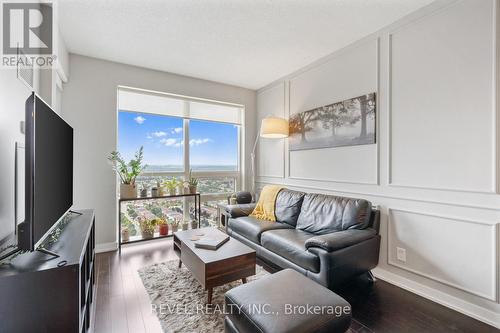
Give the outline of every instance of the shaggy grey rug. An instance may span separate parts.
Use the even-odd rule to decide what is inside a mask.
[[[230,283],[213,289],[212,305],[206,305],[207,293],[184,265],[179,269],[177,260],[166,262],[145,267],[138,271],[152,302],[152,309],[156,314],[160,321],[163,331],[167,333],[194,332],[205,333],[213,333],[224,332],[224,293],[241,284],[241,280]],[[269,274],[262,267],[257,265],[256,269],[257,275],[247,278],[248,282]]]
[[[164,333],[224,333],[224,293],[241,284],[241,281],[236,281],[226,285],[214,288],[213,292],[212,305],[206,305],[207,294],[185,266],[178,268],[178,260],[174,260],[141,268],[138,272],[149,295],[152,303],[150,308],[157,314]],[[372,332],[363,325],[353,319],[349,333],[362,332]],[[256,275],[248,278],[249,282],[270,274],[257,264],[256,269]]]

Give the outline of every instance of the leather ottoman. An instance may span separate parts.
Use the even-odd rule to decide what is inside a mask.
[[[241,285],[225,293],[225,332],[252,333],[258,332],[273,333],[279,333],[326,332],[330,333],[347,331],[351,322],[351,308],[349,303],[335,293],[295,271],[290,269],[286,269],[250,283]]]

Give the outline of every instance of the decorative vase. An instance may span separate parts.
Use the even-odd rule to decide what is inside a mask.
[[[130,238],[130,233],[128,229],[126,228],[125,228],[121,230],[121,238],[122,242],[128,242]]]
[[[178,225],[172,225],[172,233],[174,233],[178,231]]]
[[[168,229],[168,224],[162,224],[160,225],[159,226],[159,234],[162,236],[164,236],[168,235],[169,227]]]
[[[195,229],[198,228],[198,222],[196,220],[192,220],[191,223],[191,229]]]
[[[189,186],[190,195],[191,194],[196,194],[197,192],[197,186],[191,186],[193,185]]]
[[[182,226],[182,230],[188,230],[189,224],[190,223],[183,223]]]
[[[137,192],[135,184],[122,184],[124,183],[120,184],[120,198],[124,199],[137,198]]]
[[[141,234],[143,239],[150,239],[154,237],[154,230],[150,229],[152,230],[141,230]]]
[[[152,197],[156,197],[160,196],[158,194],[158,189],[157,187],[153,187],[151,190],[151,195]]]
[[[147,197],[147,188],[145,188],[141,190],[140,193],[140,197]]]

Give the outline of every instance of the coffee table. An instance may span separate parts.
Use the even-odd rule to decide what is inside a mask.
[[[179,257],[179,268],[184,264],[208,293],[207,303],[211,304],[213,288],[219,286],[241,279],[243,283],[246,283],[246,278],[255,274],[256,264],[256,251],[237,240],[232,238],[216,250],[211,250],[196,248],[192,239],[196,236],[214,238],[227,236],[226,234],[214,227],[207,227],[203,228],[175,232],[173,237],[174,241],[173,244],[174,250]]]

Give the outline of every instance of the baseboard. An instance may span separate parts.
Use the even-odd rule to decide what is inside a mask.
[[[95,248],[95,252],[97,253],[101,253],[106,252],[115,251],[118,249],[118,245],[117,242],[110,242],[108,243],[104,243],[96,244]]]
[[[421,284],[393,273],[381,268],[375,268],[372,272],[375,277],[379,279],[392,284],[442,305],[461,313],[483,322],[500,329],[500,314],[450,295],[438,290]]]

